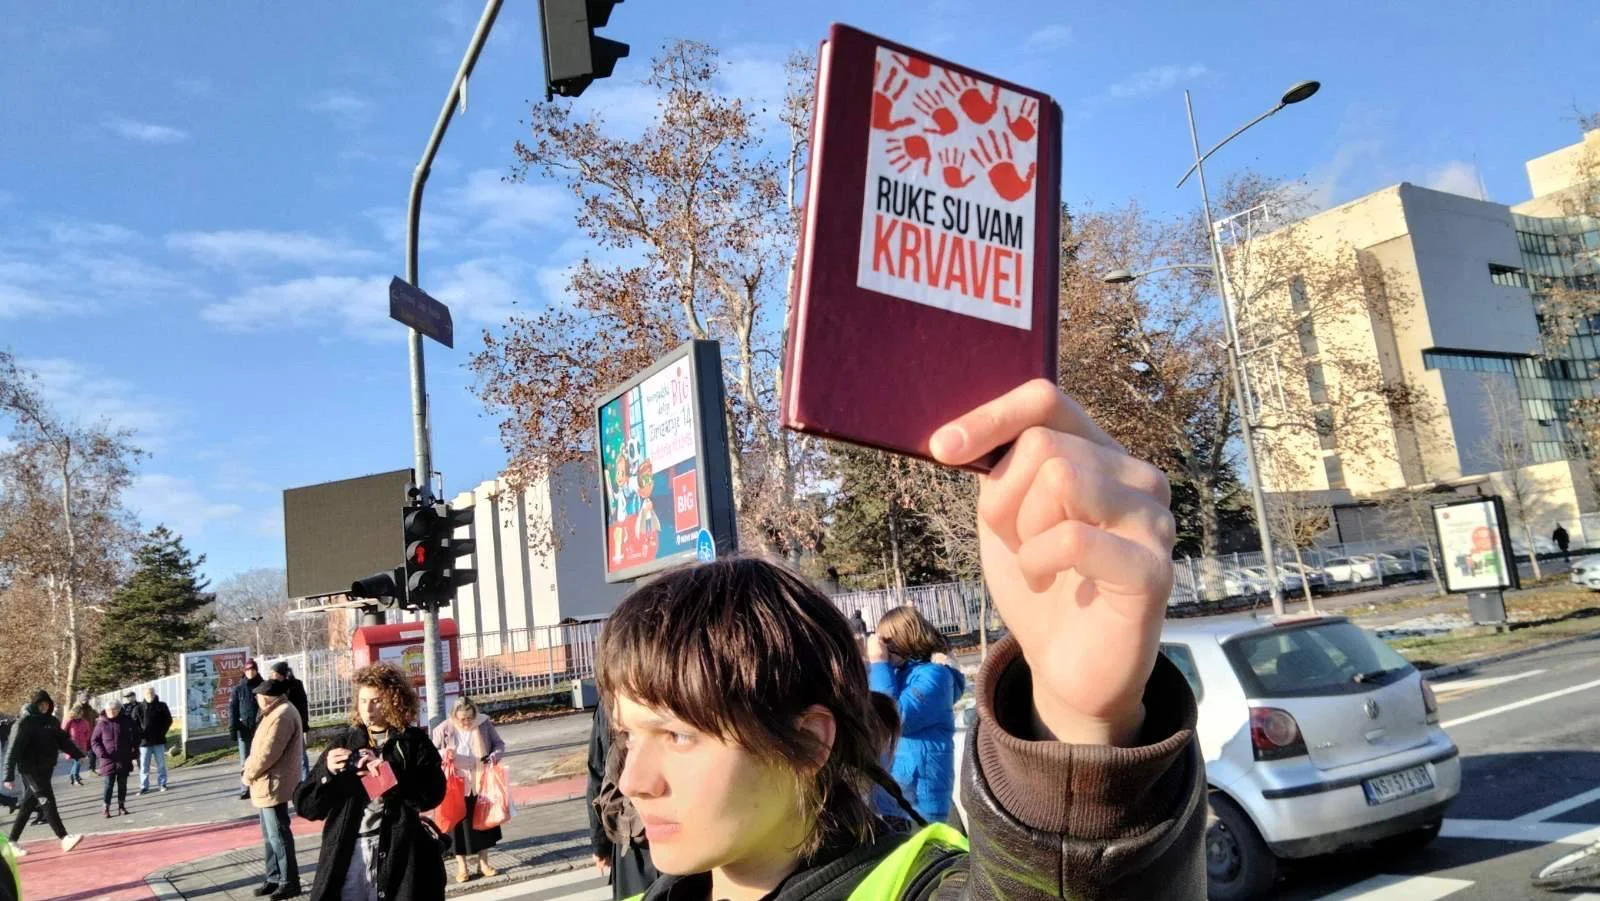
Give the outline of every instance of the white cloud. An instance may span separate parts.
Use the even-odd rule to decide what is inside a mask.
[[[374,110],[374,105],[371,101],[352,92],[341,90],[333,90],[324,92],[306,104],[306,108],[312,111],[328,114],[338,120],[349,122],[365,121]]]
[[[259,514],[255,519],[254,531],[258,536],[271,540],[276,544],[281,544],[284,536],[284,523],[283,510],[281,504],[276,504]]]
[[[238,504],[208,499],[191,479],[162,473],[144,473],[135,477],[125,496],[128,507],[137,513],[143,525],[151,527],[162,523],[189,541],[204,534],[211,523],[236,517],[243,510]]]
[[[139,234],[118,225],[67,220],[45,221],[0,237],[0,319],[83,312],[136,301],[196,296],[196,290],[177,272],[147,261],[146,254],[134,253]]]
[[[205,306],[201,312],[202,318],[220,328],[236,331],[253,331],[271,328],[297,328],[331,322],[344,331],[370,337],[381,337],[388,326],[388,276],[359,277],[321,275],[274,284],[254,286],[223,301]],[[397,324],[391,334],[399,334]]]
[[[41,392],[47,402],[70,417],[86,422],[103,422],[114,428],[131,430],[136,434],[135,443],[148,450],[164,445],[171,440],[183,414],[173,401],[141,393],[127,380],[99,373],[89,366],[64,358],[19,359],[18,364],[38,375]]]
[[[514,305],[527,299],[528,290],[538,282],[534,268],[512,257],[494,257],[469,260],[451,267],[439,278],[435,279],[429,293],[449,305],[456,326],[468,320],[495,325],[503,321],[513,312]]]
[[[173,144],[188,140],[191,135],[187,132],[176,128],[119,117],[107,117],[103,122],[104,126],[121,137],[142,143],[153,144]]]
[[[203,232],[181,232],[168,235],[165,242],[169,248],[186,253],[204,263],[215,266],[247,266],[263,264],[291,264],[319,267],[346,265],[369,265],[379,260],[376,253],[335,240],[301,232],[286,232],[246,229]]]
[[[598,115],[604,122],[608,133],[626,137],[637,137],[658,118],[660,111],[658,95],[655,90],[639,82],[613,78],[596,82],[573,104],[577,115]]]
[[[1488,199],[1484,194],[1479,173],[1475,163],[1457,160],[1447,162],[1429,171],[1423,183],[1425,187],[1482,200]]]
[[[1110,85],[1106,94],[1113,100],[1131,99],[1150,95],[1171,89],[1181,82],[1197,79],[1209,73],[1207,67],[1201,64],[1179,65],[1169,64],[1150,68],[1133,74]]]
[[[104,244],[122,244],[131,242],[137,238],[137,233],[123,226],[104,223],[62,221],[49,224],[48,229],[50,239],[57,244],[85,245]]]
[[[1061,49],[1071,42],[1073,34],[1071,27],[1061,24],[1050,24],[1036,30],[1029,35],[1024,44],[1025,49],[1034,52],[1041,52]]]
[[[1382,142],[1374,138],[1358,138],[1341,143],[1329,161],[1316,169],[1308,176],[1308,201],[1313,212],[1324,210],[1344,201],[1349,187],[1345,183],[1352,174],[1373,172],[1381,170]]]
[[[469,173],[463,185],[447,193],[443,203],[448,213],[455,215],[470,227],[489,233],[520,232],[535,228],[571,225],[573,215],[572,194],[553,184],[541,182],[507,182],[500,170],[481,169]]]

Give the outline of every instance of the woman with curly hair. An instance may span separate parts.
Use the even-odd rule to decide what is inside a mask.
[[[311,901],[354,899],[365,901],[433,901],[444,897],[446,880],[438,835],[420,815],[443,801],[446,785],[441,758],[427,732],[415,726],[419,704],[409,677],[391,664],[377,663],[359,670],[354,676],[352,726],[323,753],[295,798],[296,809],[306,820],[326,820]]]

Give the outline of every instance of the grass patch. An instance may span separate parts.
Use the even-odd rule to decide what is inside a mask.
[[[226,747],[202,752],[192,755],[173,754],[169,760],[169,767],[198,766],[218,762],[228,758],[237,758],[237,749],[233,747]]]
[[[574,751],[559,758],[543,770],[538,777],[540,781],[547,781],[573,777],[587,774],[588,749],[586,747]]]
[[[1392,640],[1388,643],[1420,669],[1427,669],[1513,651],[1562,639],[1600,633],[1600,608],[1586,606],[1546,618],[1510,623],[1505,631],[1497,632],[1493,626],[1478,626],[1456,630],[1446,635]]]

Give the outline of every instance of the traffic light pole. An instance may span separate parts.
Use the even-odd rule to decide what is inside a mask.
[[[411,182],[407,212],[406,281],[420,290],[417,258],[421,201],[432,163],[453,115],[465,96],[466,84],[501,7],[503,0],[488,0]],[[431,477],[432,470],[422,334],[411,328],[409,336],[410,379],[415,481],[426,503],[432,500]],[[436,607],[422,611],[427,722],[430,729],[445,718],[438,634],[438,613]]]

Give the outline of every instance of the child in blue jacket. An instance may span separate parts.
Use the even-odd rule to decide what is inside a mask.
[[[943,822],[949,817],[955,782],[954,755],[955,703],[965,691],[964,676],[955,668],[934,660],[948,653],[948,644],[942,634],[913,607],[896,607],[879,619],[876,633],[868,640],[869,688],[895,700],[900,718],[900,739],[895,749],[892,771],[905,796],[927,822]]]

